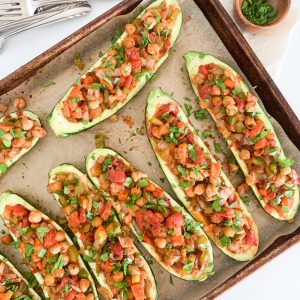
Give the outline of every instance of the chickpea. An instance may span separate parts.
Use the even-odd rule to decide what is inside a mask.
[[[214,106],[221,106],[222,104],[222,98],[220,96],[216,96],[212,98],[212,102]]]
[[[280,174],[285,175],[289,175],[291,172],[291,167],[287,166],[288,167],[284,167],[280,169]]]
[[[250,159],[250,152],[248,150],[244,149],[240,151],[239,156],[242,160],[246,160]]]
[[[222,222],[222,217],[218,216],[220,215],[214,214],[210,217],[212,223],[218,224]]]
[[[115,272],[113,276],[113,280],[116,282],[118,282],[122,281],[124,276],[122,271],[117,271],[119,272]]]
[[[93,224],[94,227],[98,227],[103,223],[103,219],[101,217],[97,216],[93,219],[92,225]]]
[[[228,105],[226,108],[226,114],[229,116],[233,116],[237,114],[238,113],[238,109],[237,106],[233,105]]]
[[[56,269],[53,273],[53,275],[57,278],[63,278],[64,276],[64,270],[62,269]]]
[[[154,241],[157,247],[161,249],[164,249],[166,246],[167,242],[165,238],[162,238],[158,237],[154,239],[156,240]]]
[[[54,245],[49,248],[49,252],[53,254],[54,255],[58,254],[59,252],[60,254],[61,248],[60,244],[56,244]]]
[[[230,96],[225,96],[223,100],[223,104],[226,108],[227,107],[230,105],[234,105],[235,103],[234,99]]]
[[[237,164],[229,164],[229,170],[232,174],[233,173],[237,172],[239,167],[238,166]]]
[[[197,184],[194,189],[194,193],[197,195],[202,195],[205,191],[205,184],[201,183],[202,184]]]
[[[146,18],[144,22],[145,23],[148,25],[150,25],[156,22],[154,17],[150,16]]]
[[[208,198],[209,198],[213,197],[216,193],[216,188],[210,184],[208,184],[206,188],[206,194]]]
[[[134,34],[136,30],[136,27],[132,24],[126,24],[125,29],[126,32],[130,35]]]
[[[227,226],[229,227],[225,227],[223,230],[224,235],[228,237],[234,237],[235,233],[235,231],[231,228],[233,227]]]
[[[278,176],[277,174],[274,184],[276,188],[277,186],[277,188],[283,185],[284,185],[284,184],[286,181],[286,176],[284,175],[279,174]]]
[[[255,119],[251,117],[247,116],[245,119],[245,126],[249,128],[251,128],[255,126],[256,124]]]
[[[126,214],[128,215],[124,216],[123,221],[125,224],[130,224],[132,220],[132,215],[130,214]]]
[[[256,108],[256,103],[254,102],[248,102],[245,106],[246,113],[247,112],[254,112]]]
[[[66,253],[68,250],[70,246],[68,243],[69,242],[64,241],[60,243],[61,250],[59,251],[62,253]]]
[[[148,53],[152,55],[153,55],[159,52],[160,50],[160,46],[158,44],[152,43],[150,44],[148,44],[147,49]]]
[[[50,274],[48,274],[46,275],[44,280],[46,285],[48,286],[52,286],[53,285],[55,281],[54,277]]]
[[[133,38],[129,36],[127,37],[123,40],[124,47],[129,49],[134,47],[135,46],[135,42],[134,38]]]
[[[4,245],[8,245],[12,243],[13,240],[10,234],[6,234],[1,237],[1,241]]]
[[[131,65],[127,64],[126,66],[126,64],[122,64],[120,68],[122,76],[126,77],[130,75],[131,73]]]
[[[61,242],[65,240],[65,233],[62,231],[57,231],[55,236],[55,240],[58,242]]]
[[[67,266],[69,262],[69,255],[67,254],[63,254],[63,266]]]
[[[93,294],[91,293],[86,296],[86,300],[94,300],[95,299]]]
[[[250,186],[256,183],[257,183],[257,181],[256,176],[254,172],[251,172],[246,178],[246,183]]]
[[[13,106],[17,109],[24,109],[26,106],[26,102],[24,98],[20,97],[16,98],[15,97],[13,104]]]
[[[90,285],[90,281],[88,279],[82,278],[80,281],[79,286],[81,291],[84,293],[89,289]]]
[[[78,274],[80,271],[79,266],[75,264],[70,264],[68,267],[69,273],[70,271],[70,275],[74,275],[73,276]]]
[[[237,189],[238,193],[240,196],[244,196],[249,190],[249,186],[245,183],[243,183],[239,185]]]
[[[40,223],[42,220],[42,216],[41,212],[37,211],[31,211],[29,215],[28,219],[30,223]]]

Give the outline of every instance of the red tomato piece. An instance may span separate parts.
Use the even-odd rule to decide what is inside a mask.
[[[121,183],[125,182],[126,178],[126,175],[124,170],[118,170],[110,169],[108,172],[108,179],[112,182],[117,183]]]
[[[45,248],[49,248],[54,245],[56,241],[55,240],[56,230],[54,229],[46,233],[45,237],[44,238],[44,242],[43,244]]]
[[[167,218],[165,222],[166,226],[170,229],[173,229],[175,225],[176,226],[182,226],[184,222],[184,218],[183,215],[177,212],[175,212],[175,213]]]
[[[143,286],[142,283],[137,283],[139,284],[133,284],[131,287],[133,295],[134,296],[136,300],[144,300],[146,298],[144,292]]]
[[[72,212],[68,217],[70,226],[73,227],[79,227],[81,223],[79,217],[78,212],[76,211]]]
[[[111,213],[112,207],[111,203],[108,201],[107,200],[101,210],[100,214],[104,220],[107,220],[109,217]]]
[[[118,242],[116,242],[113,246],[111,250],[112,253],[115,260],[122,260],[123,258],[123,251],[120,243]]]
[[[12,212],[14,216],[19,217],[23,217],[27,215],[28,213],[28,211],[23,205],[17,204],[12,207]]]

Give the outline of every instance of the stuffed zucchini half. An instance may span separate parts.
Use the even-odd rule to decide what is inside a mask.
[[[97,191],[86,175],[82,173],[72,165],[68,164],[63,164],[53,169],[49,175],[49,180],[48,189],[61,206],[64,213],[68,220],[69,226],[77,238],[80,249],[84,254],[84,258],[88,263],[101,287],[99,290],[105,299],[146,299],[153,300],[157,299],[157,292],[155,280],[151,270],[148,264],[134,244],[132,239],[127,232],[130,230],[127,226],[121,226],[117,218],[110,202],[105,200],[100,192]]]
[[[42,138],[46,135],[46,131],[42,127],[39,119],[37,115],[29,111],[24,111],[20,112],[16,112],[3,116],[0,120],[0,176],[4,174],[11,165],[12,165],[24,155],[33,148],[40,138]]]
[[[275,218],[281,220],[288,220],[294,218],[299,206],[299,178],[295,170],[291,168],[295,160],[285,157],[283,149],[271,123],[254,96],[238,74],[228,65],[212,56],[199,52],[189,52],[184,56],[192,85],[195,92],[199,99],[201,108],[207,109],[215,121],[218,129],[223,135],[246,177],[246,182],[252,189],[265,211]]]
[[[133,22],[126,25],[124,33],[113,44],[109,51],[104,55],[75,83],[72,86],[57,104],[48,118],[48,123],[58,137],[65,137],[87,129],[97,124],[106,119],[115,113],[132,99],[154,74],[167,58],[170,50],[179,34],[182,22],[182,13],[179,5],[176,0],[157,0],[144,10]]]
[[[110,149],[104,148],[95,150],[88,155],[86,162],[86,168],[91,179],[98,188],[108,197],[118,214],[123,223],[127,224],[148,251],[165,270],[182,279],[203,281],[211,274],[213,267],[213,260],[211,244],[201,228],[201,224],[197,222],[163,190],[159,186],[152,182],[144,172],[137,170],[118,154]]]
[[[163,170],[175,193],[194,218],[204,224],[204,230],[220,249],[229,256],[240,261],[251,260],[255,255],[258,248],[258,233],[257,228],[251,216],[227,177],[221,169],[221,163],[216,161],[212,156],[204,143],[197,134],[180,106],[159,88],[150,92],[147,100],[146,119],[147,132],[152,147]]]
[[[23,299],[26,300],[41,300],[40,296],[31,288],[29,286],[28,282],[15,267],[8,259],[0,254],[0,299],[7,300]]]
[[[89,300],[98,299],[97,292],[91,276],[84,264],[77,249],[70,238],[60,226],[47,216],[32,206],[19,196],[10,192],[5,192],[0,197],[0,214],[15,243],[20,249],[26,263],[34,274],[37,280],[40,284],[47,299],[87,299]]]

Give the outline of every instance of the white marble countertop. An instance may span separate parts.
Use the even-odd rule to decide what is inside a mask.
[[[282,253],[282,254],[232,288],[227,291],[217,299],[222,300],[263,300],[267,299],[278,300],[287,299],[292,300],[296,300],[300,299],[300,286],[299,282],[300,258],[300,243]],[[0,54],[0,79],[4,77],[12,72],[49,48],[110,8],[120,2],[119,0],[92,0],[91,3],[93,7],[92,11],[89,15],[62,23],[56,24],[26,32],[6,42]],[[300,119],[300,107],[298,87],[299,87],[299,79],[300,61],[299,57],[300,49],[300,24],[298,23],[292,33],[288,46],[287,55],[285,55],[283,64],[275,79],[276,82],[297,115]],[[300,8],[300,0],[294,0],[294,7]],[[278,35],[278,39],[282,38]]]

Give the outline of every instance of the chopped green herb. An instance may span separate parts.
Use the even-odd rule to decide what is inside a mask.
[[[189,272],[193,269],[194,263],[195,262],[190,262],[188,263],[183,266],[183,270],[187,272]]]
[[[222,236],[219,240],[222,245],[226,247],[230,245],[231,244],[231,240],[230,238],[226,236]]]
[[[215,152],[218,153],[223,153],[222,148],[221,150],[220,144],[214,141],[213,143]]]
[[[38,237],[41,242],[43,242],[44,238],[44,237],[46,234],[46,233],[50,231],[49,228],[41,226],[42,227],[38,227],[36,230],[37,237]]]
[[[292,166],[294,164],[295,160],[291,158],[288,158],[284,159],[278,162],[279,166],[283,168],[284,167]]]
[[[211,207],[212,207],[213,210],[217,212],[221,212],[222,209],[220,204],[219,201],[221,200],[214,200]]]
[[[249,206],[250,202],[250,200],[248,196],[246,195],[241,197],[240,197],[243,203],[247,206]]]
[[[184,102],[185,111],[186,109],[187,118],[189,118],[191,114],[193,107],[192,109],[192,105],[185,103]]]

